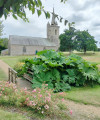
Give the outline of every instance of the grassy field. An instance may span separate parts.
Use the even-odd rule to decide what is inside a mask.
[[[6,81],[7,79],[7,77],[1,68],[0,71],[0,81]]]

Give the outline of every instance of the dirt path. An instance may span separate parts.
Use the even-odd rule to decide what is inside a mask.
[[[2,61],[1,59],[0,62],[0,68],[4,71],[7,76],[8,76],[8,69],[10,66]]]
[[[71,111],[72,109],[72,119],[75,120],[100,120],[100,107],[96,107],[91,105],[85,105],[80,103],[76,103],[72,101],[68,100],[64,102],[67,104],[68,108],[70,108]]]

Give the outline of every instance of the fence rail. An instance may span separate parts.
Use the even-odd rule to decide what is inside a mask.
[[[17,72],[11,68],[8,68],[8,80],[10,84],[11,82],[15,84],[17,83]]]

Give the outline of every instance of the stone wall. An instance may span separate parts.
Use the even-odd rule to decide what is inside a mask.
[[[15,45],[11,45],[10,48],[10,54],[11,56],[24,55],[33,55],[37,52],[35,51],[41,51],[45,49],[50,49],[57,50],[57,48],[52,46],[48,47],[50,46],[27,46]],[[25,49],[27,50],[22,50]]]

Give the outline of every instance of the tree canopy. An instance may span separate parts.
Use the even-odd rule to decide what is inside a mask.
[[[50,13],[48,11],[44,10],[44,8],[42,4],[42,1],[40,0],[0,0],[0,19],[4,14],[5,19],[7,18],[9,14],[13,14],[12,15],[16,20],[18,16],[19,17],[23,19],[24,21],[28,21],[25,10],[26,8],[30,10],[32,13],[33,14],[34,14],[36,10],[39,17],[43,11],[44,12],[47,19],[48,18],[50,17]],[[68,0],[58,0],[61,2],[65,2]],[[56,16],[57,18],[57,15]]]
[[[4,26],[3,23],[2,25],[3,21],[0,21],[0,38],[3,34],[3,30]]]
[[[4,25],[3,26],[3,21],[0,21],[0,53],[2,49],[3,50],[7,48],[8,48],[8,38],[2,38]]]
[[[78,44],[77,43],[77,48],[80,50],[82,50],[84,51],[85,54],[87,50],[91,51],[92,49],[93,51],[97,50],[96,42],[93,36],[91,36],[89,32],[87,31],[89,30],[86,30],[82,31],[77,31],[76,39]]]
[[[96,41],[95,41],[94,37],[90,35],[90,33],[86,30],[83,31],[77,30],[73,27],[72,28],[69,24],[69,29],[66,29],[63,34],[62,34],[59,36],[60,40],[60,50],[63,51],[68,51],[70,52],[75,49],[79,51],[84,51],[85,54],[87,50],[90,51],[96,51],[97,49]]]
[[[74,26],[73,28],[74,23],[70,23],[68,24],[69,28],[70,29],[66,29],[63,34],[62,33],[59,37],[60,41],[60,48],[58,48],[62,51],[67,51],[71,52],[75,47],[76,43],[75,36],[76,34]]]

